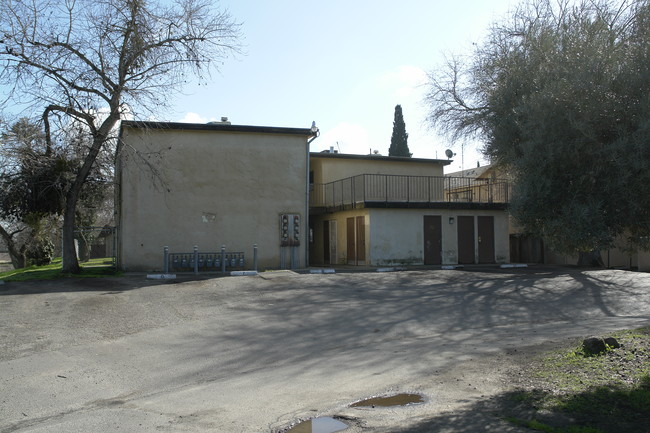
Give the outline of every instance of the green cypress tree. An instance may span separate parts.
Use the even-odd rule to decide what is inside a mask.
[[[401,105],[397,104],[395,108],[393,129],[389,151],[389,156],[412,157],[407,144],[408,136],[405,127],[405,123],[403,117]]]

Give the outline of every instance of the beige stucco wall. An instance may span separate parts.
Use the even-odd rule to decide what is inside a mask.
[[[389,159],[385,157],[347,158],[339,156],[324,156],[317,154],[312,154],[310,159],[311,169],[314,174],[314,183],[327,183],[346,178],[362,174],[408,175],[413,176],[443,176],[443,171],[444,161],[432,160],[419,160],[415,159],[402,161],[393,159]]]
[[[424,260],[424,215],[440,215],[442,222],[442,264],[458,264],[458,240],[457,225],[458,217],[463,215],[474,216],[474,225],[475,237],[474,242],[475,260],[478,264],[478,223],[477,216],[494,216],[495,258],[498,263],[506,263],[509,259],[508,214],[504,211],[472,211],[419,209],[372,209],[371,214],[371,226],[370,251],[372,263],[378,265],[395,263],[412,264],[422,264]],[[449,223],[450,217],[454,217],[454,223]]]
[[[411,265],[424,264],[424,215],[440,215],[442,219],[442,264],[458,264],[458,247],[457,224],[458,216],[464,215],[479,216],[494,216],[495,256],[497,263],[507,263],[509,258],[508,212],[501,211],[474,210],[470,211],[439,209],[362,209],[351,211],[339,212],[312,217],[314,230],[311,258],[311,264],[323,264],[323,220],[337,220],[337,264],[347,263],[346,252],[347,245],[346,218],[364,214],[366,226],[366,250],[367,264],[377,266],[394,264]],[[478,220],[474,217],[475,231],[475,261],[478,262]],[[454,224],[449,224],[449,217],[454,217]]]
[[[163,264],[163,246],[169,246],[170,252],[191,252],[195,244],[201,252],[217,252],[224,243],[228,251],[244,251],[249,269],[253,265],[253,244],[258,244],[258,268],[278,268],[280,264],[280,213],[297,213],[302,217],[301,243],[294,256],[299,262],[294,265],[305,266],[307,237],[305,226],[307,218],[307,136],[295,135],[210,131],[123,128],[123,142],[118,163],[118,175],[119,265],[126,271],[161,271]],[[288,248],[284,250],[289,264]]]

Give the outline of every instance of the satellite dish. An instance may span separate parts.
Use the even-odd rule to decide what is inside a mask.
[[[447,149],[445,152],[445,154],[447,157],[449,159],[456,155],[456,154],[451,151],[453,150]]]

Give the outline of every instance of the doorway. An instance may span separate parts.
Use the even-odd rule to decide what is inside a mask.
[[[327,264],[333,265],[337,263],[337,220],[332,220],[323,222],[324,252],[324,263]]]
[[[478,253],[479,263],[495,263],[495,248],[494,225],[494,216],[477,216],[478,236]]]
[[[424,215],[424,265],[437,265],[442,264],[442,225],[441,216],[437,215]]]
[[[347,233],[347,263],[350,265],[365,265],[366,261],[365,230],[365,216],[358,216],[356,217],[350,217],[346,219]]]

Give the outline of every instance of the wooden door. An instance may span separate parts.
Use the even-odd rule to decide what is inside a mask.
[[[351,265],[356,265],[357,258],[356,255],[356,241],[355,218],[351,217],[346,219],[346,226],[347,230],[346,234],[347,244],[347,263]]]
[[[366,257],[366,247],[365,224],[365,216],[357,216],[356,219],[356,260],[356,265],[365,265]]]
[[[457,220],[458,244],[458,264],[471,264],[475,263],[475,251],[474,247],[475,243],[474,218],[473,216],[458,216]]]
[[[328,221],[329,233],[329,238],[328,242],[329,248],[328,254],[329,258],[328,264],[336,264],[338,259],[337,256],[337,220]]]
[[[366,258],[366,251],[365,220],[365,216],[360,216],[356,217],[351,217],[346,219],[347,233],[346,235],[347,239],[347,263],[351,265],[361,265],[365,264]]]
[[[441,216],[425,215],[424,218],[424,265],[437,265],[442,264],[442,229]]]
[[[477,216],[478,236],[478,253],[479,263],[495,263],[495,249],[494,226],[494,216]]]

